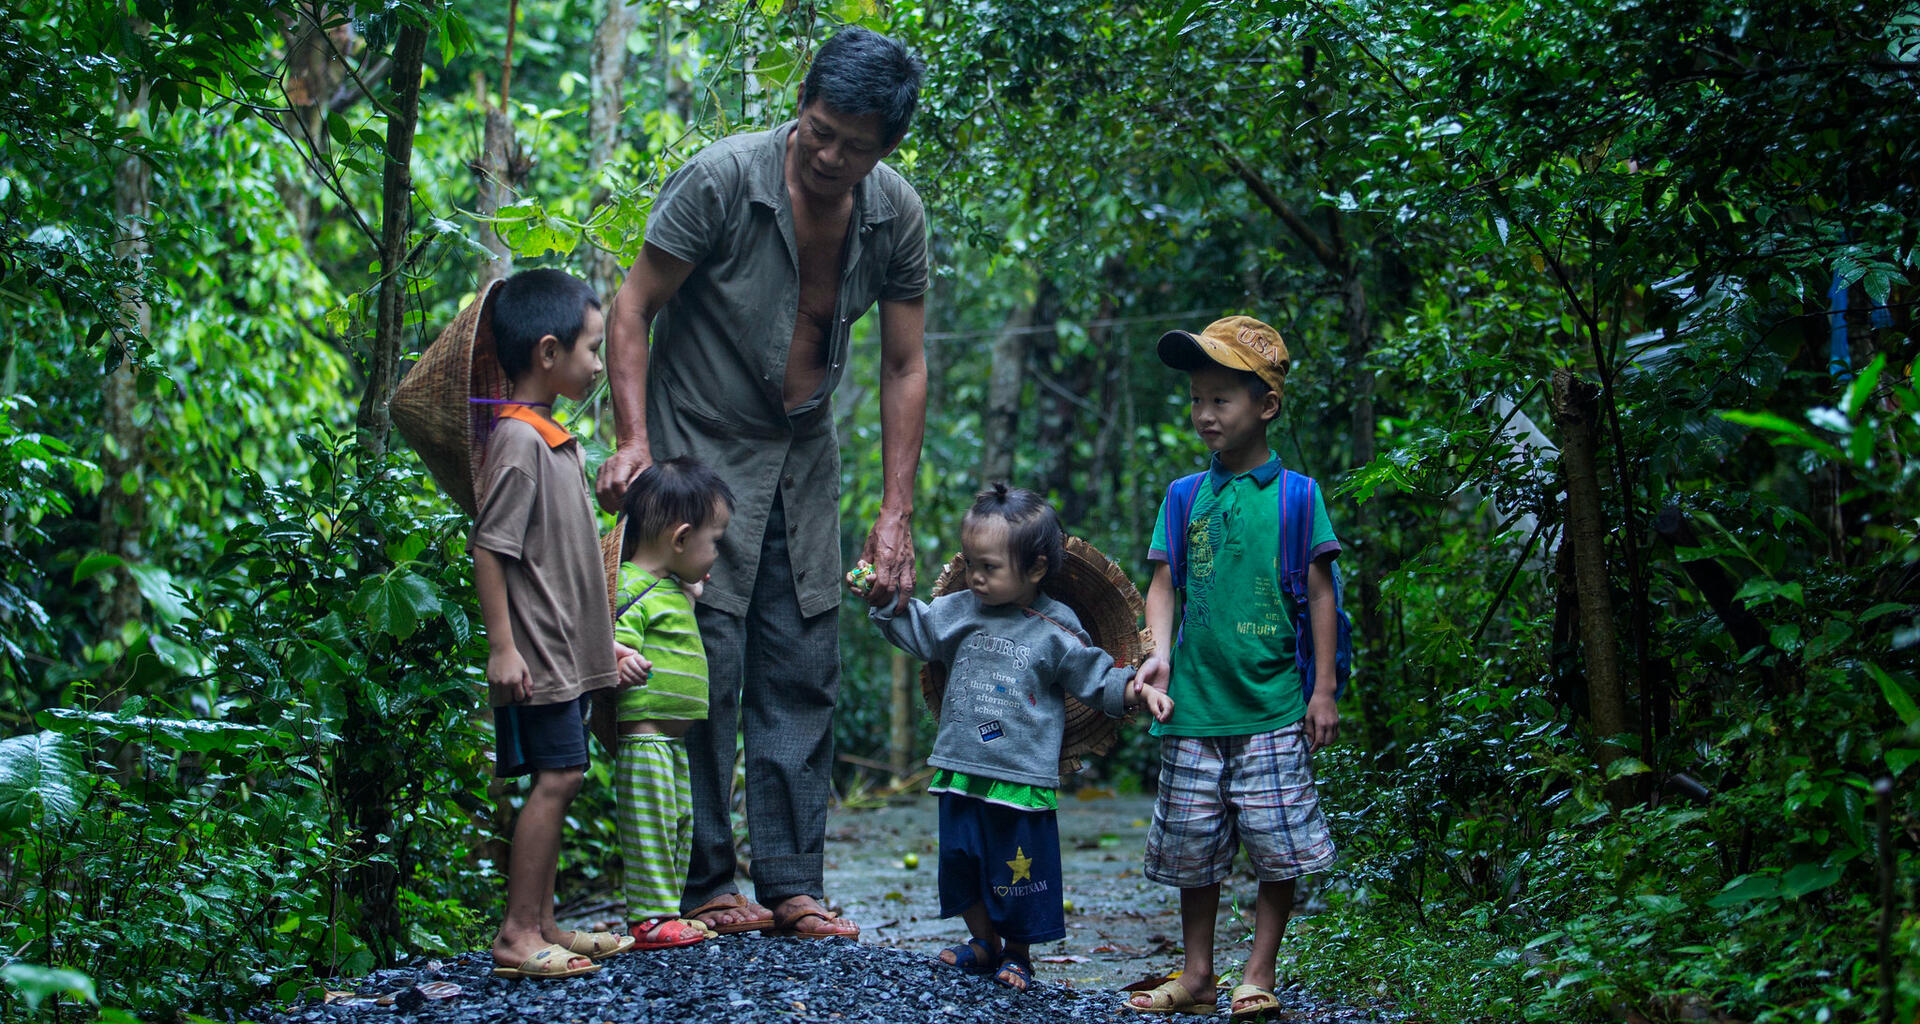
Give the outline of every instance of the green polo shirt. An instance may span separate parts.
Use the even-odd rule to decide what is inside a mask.
[[[1215,459],[1195,498],[1187,525],[1187,582],[1168,691],[1176,707],[1169,721],[1152,726],[1154,735],[1195,736],[1251,735],[1286,727],[1304,718],[1305,706],[1297,663],[1293,604],[1279,585],[1279,459],[1270,452],[1268,461],[1242,474],[1228,474]],[[1317,488],[1310,547],[1315,558],[1340,548]],[[1148,557],[1163,562],[1169,560],[1164,499]]]

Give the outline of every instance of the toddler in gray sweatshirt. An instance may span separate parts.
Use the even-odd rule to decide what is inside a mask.
[[[1070,608],[1040,592],[1041,583],[1063,558],[1063,538],[1054,510],[1034,493],[998,484],[979,495],[961,527],[966,589],[926,602],[870,609],[869,615],[892,644],[922,660],[948,666],[936,745],[927,762],[937,770],[928,788],[941,799],[939,883],[942,916],[962,916],[972,938],[940,952],[939,961],[1023,991],[1033,982],[1029,945],[1065,937],[1055,793],[1067,695],[1117,718],[1130,703],[1144,703],[1157,721],[1165,721],[1173,706],[1163,691],[1139,684],[1131,667],[1121,666],[1093,643]]]

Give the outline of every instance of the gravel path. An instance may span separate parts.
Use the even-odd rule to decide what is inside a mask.
[[[377,972],[358,982],[359,995],[263,1018],[276,1024],[315,1024],[367,1020],[427,1021],[448,1024],[512,1022],[551,1024],[646,1024],[650,1022],[813,1022],[1035,1024],[1138,1022],[1143,1019],[1120,1009],[1120,993],[1043,983],[1025,995],[931,962],[925,954],[852,942],[732,936],[681,949],[612,957],[597,974],[554,982],[510,981],[492,978],[490,957],[480,952],[415,968]],[[1282,1020],[1361,1023],[1378,1019],[1355,1009],[1319,1004],[1302,991],[1282,991]]]
[[[902,799],[858,811],[836,808],[828,828],[827,882],[832,903],[864,926],[861,942],[737,936],[719,938],[688,948],[613,957],[594,975],[552,982],[493,979],[491,958],[482,951],[383,972],[340,984],[330,1000],[254,1017],[273,1024],[401,1020],[451,1024],[536,1021],[546,1024],[645,1024],[649,1022],[994,1022],[998,1024],[1142,1021],[1121,1009],[1120,987],[1177,969],[1177,894],[1139,878],[1138,864],[1150,799],[1100,794],[1063,802],[1060,816],[1067,897],[1073,902],[1067,939],[1034,948],[1038,981],[1025,995],[933,962],[932,953],[965,935],[960,922],[938,920],[934,872],[938,810],[930,799]],[[1362,1024],[1390,1019],[1381,1013],[1328,1004],[1299,989],[1281,990],[1282,1020]],[[1221,970],[1236,966],[1246,923],[1223,900]],[[607,926],[590,917],[562,922],[563,926]],[[903,866],[907,852],[921,857],[918,870]]]

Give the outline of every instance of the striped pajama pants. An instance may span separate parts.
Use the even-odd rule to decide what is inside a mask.
[[[678,917],[692,846],[692,805],[686,747],[681,740],[661,734],[640,733],[621,735],[615,771],[616,802],[620,844],[624,865],[624,892],[629,922],[655,917]]]

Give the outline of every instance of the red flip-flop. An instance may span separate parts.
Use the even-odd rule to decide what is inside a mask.
[[[676,918],[654,917],[635,923],[628,931],[634,941],[633,949],[648,951],[689,946],[705,940],[712,934],[705,925],[699,922]]]

